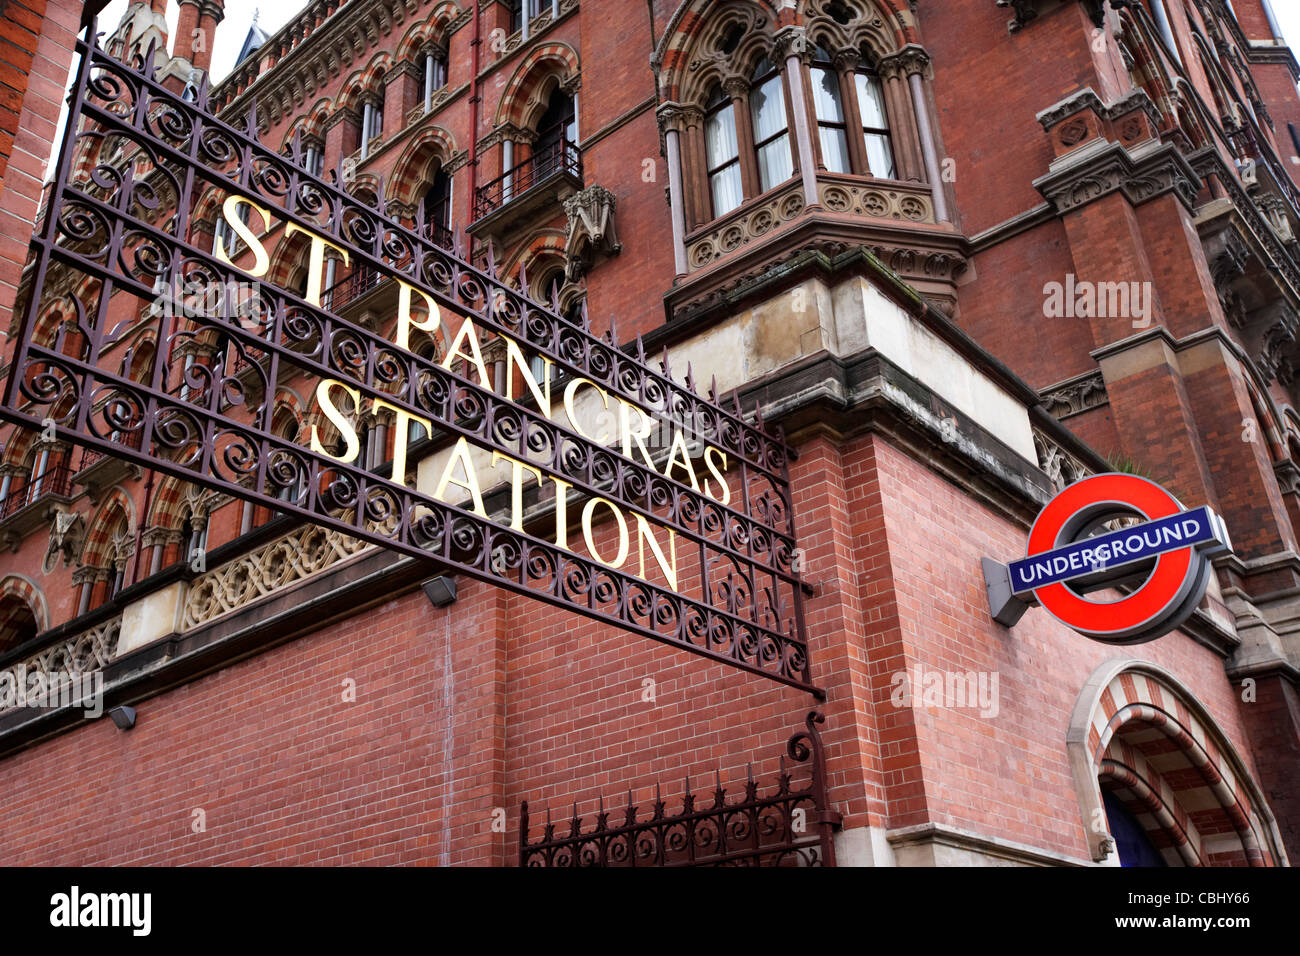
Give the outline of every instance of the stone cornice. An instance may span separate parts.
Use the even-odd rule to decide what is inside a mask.
[[[1201,180],[1178,149],[1170,143],[1131,152],[1118,143],[1099,142],[1095,148],[1080,148],[1052,166],[1059,166],[1033,182],[1034,186],[1054,208],[1058,215],[1066,214],[1119,191],[1135,206],[1173,192],[1189,211],[1194,209]]]
[[[378,41],[380,36],[418,13],[418,0],[371,0],[366,3],[352,2],[338,9],[264,74],[254,76],[251,82],[222,109],[220,113],[237,115],[255,94],[259,108],[273,124],[284,114],[301,105]],[[315,11],[310,7],[268,40],[259,53],[272,49],[302,29]],[[248,64],[238,67],[212,91],[211,100],[218,104],[229,85],[247,79],[243,71],[257,68],[261,60],[255,53]]]

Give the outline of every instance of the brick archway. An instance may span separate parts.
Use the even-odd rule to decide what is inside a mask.
[[[521,128],[530,128],[532,123],[545,108],[545,98],[552,86],[551,81],[558,77],[560,84],[572,79],[580,74],[580,64],[578,54],[568,44],[553,42],[542,45],[531,51],[518,66],[506,86],[495,115],[495,127],[508,123]]]
[[[1227,865],[1270,866],[1285,864],[1285,853],[1272,815],[1247,767],[1211,715],[1173,675],[1157,665],[1134,659],[1111,659],[1096,669],[1080,694],[1071,721],[1067,744],[1093,860],[1104,860],[1113,848],[1100,795],[1104,786],[1136,817],[1155,847],[1170,865]]]

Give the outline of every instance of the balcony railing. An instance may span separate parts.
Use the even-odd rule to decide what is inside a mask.
[[[81,473],[91,466],[108,457],[106,453],[87,447],[82,450],[79,464],[74,473]],[[113,443],[135,449],[140,448],[141,435],[140,431],[132,431],[125,434],[115,433],[113,437]]]
[[[325,307],[335,312],[355,301],[387,280],[389,276],[369,266],[360,266],[325,290],[322,296],[322,302]],[[434,244],[444,249],[452,249],[454,245],[454,237],[451,229],[431,221],[426,224],[427,235]]]
[[[7,519],[25,507],[48,495],[71,497],[72,489],[72,471],[67,464],[61,464],[45,470],[43,474],[33,479],[25,478],[12,481],[7,494],[0,506],[0,520]]]
[[[580,183],[583,178],[582,151],[573,143],[566,141],[556,141],[536,148],[531,156],[502,175],[476,190],[473,219],[477,222],[538,185],[559,174],[568,174]]]

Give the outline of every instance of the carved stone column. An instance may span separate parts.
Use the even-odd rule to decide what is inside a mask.
[[[675,270],[678,276],[685,275],[687,271],[685,239],[685,199],[682,179],[681,130],[685,120],[684,111],[677,103],[665,103],[658,108],[658,120],[665,137],[665,153],[668,165],[669,191]]]
[[[950,220],[932,122],[929,111],[926,85],[932,77],[929,55],[922,47],[910,44],[897,55],[907,76],[911,94],[911,102],[921,146],[926,175],[931,187],[936,219],[942,223]]]
[[[797,26],[787,26],[778,31],[775,38],[775,52],[784,60],[794,115],[794,130],[800,161],[800,167],[806,208],[818,207],[816,168],[804,80],[804,62],[808,56],[808,41],[804,28]]]

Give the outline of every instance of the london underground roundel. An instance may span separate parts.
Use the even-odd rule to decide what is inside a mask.
[[[1209,581],[1212,557],[1231,548],[1224,522],[1208,506],[1189,510],[1156,483],[1136,475],[1113,473],[1088,477],[1065,488],[1043,508],[1030,531],[1026,557],[1006,566],[1011,603],[1023,605],[1039,604],[1055,618],[1088,638],[1111,644],[1134,644],[1153,640],[1179,627],[1199,604]],[[1119,588],[1119,598],[1092,597],[1089,592]],[[1138,518],[1137,525],[1115,520]]]

